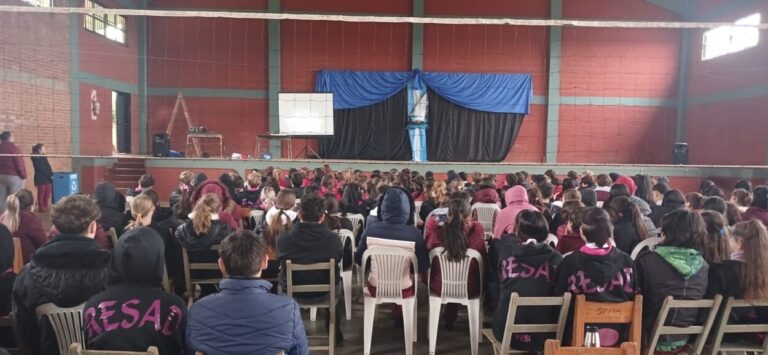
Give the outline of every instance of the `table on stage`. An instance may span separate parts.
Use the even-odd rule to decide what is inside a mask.
[[[221,134],[213,132],[201,132],[199,133],[187,133],[186,146],[187,155],[189,155],[189,148],[190,144],[195,144],[194,139],[218,139],[220,154],[221,159],[224,157],[223,142],[223,137]],[[196,146],[196,150],[200,146],[199,142]],[[196,152],[200,155],[201,155],[201,152]]]
[[[282,134],[273,133],[271,134],[264,134],[258,135],[256,154],[257,156],[261,156],[261,139],[287,139],[289,154],[289,158],[293,159],[297,157],[293,156],[292,141],[294,139],[304,139],[304,146],[297,156],[301,158],[303,153],[305,157],[310,154],[316,158],[321,159],[319,154],[309,146],[309,139],[327,137],[331,137],[334,135],[308,134]]]

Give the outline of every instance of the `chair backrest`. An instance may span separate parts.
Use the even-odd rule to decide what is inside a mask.
[[[745,300],[729,297],[726,302],[720,317],[719,323],[716,329],[715,338],[712,344],[712,353],[717,355],[718,351],[725,351],[723,341],[724,334],[743,333],[764,333],[768,332],[768,324],[753,322],[749,324],[729,324],[731,312],[741,308],[764,307],[768,307],[768,300]],[[755,348],[762,348],[763,353],[768,353],[768,341],[764,341],[762,346],[755,346]],[[743,347],[740,347],[741,350],[733,350],[736,351],[744,351]]]
[[[192,270],[197,270],[201,271],[206,270],[214,270],[220,272],[218,262],[190,262],[188,251],[182,247],[182,254],[186,287],[188,295],[188,306],[192,305],[194,298],[194,289],[193,285],[198,284],[218,284],[222,277],[214,278],[192,278]],[[217,251],[220,245],[213,245],[210,250],[213,251]]]
[[[290,260],[286,260],[286,269],[287,295],[292,298],[293,298],[295,294],[308,293],[329,293],[330,295],[329,299],[330,305],[335,306],[335,299],[336,295],[335,288],[336,286],[335,259],[331,258],[328,262],[324,262],[308,264],[295,264]],[[325,270],[329,272],[329,283],[301,285],[294,285],[293,277],[293,272],[310,271],[321,271]]]
[[[353,233],[356,237],[358,235],[360,230],[364,229],[365,225],[365,217],[361,214],[348,214],[344,216],[351,221],[353,226]]]
[[[14,249],[13,264],[13,269],[14,273],[19,274],[22,270],[24,266],[23,254],[23,250],[22,250],[20,238],[16,238],[12,238],[13,242]]]
[[[626,342],[621,344],[620,348],[604,347],[595,348],[581,347],[561,347],[558,340],[550,339],[545,342],[544,354],[547,355],[634,355],[639,353],[640,348],[636,342]]]
[[[157,347],[153,346],[148,347],[146,351],[119,351],[97,350],[87,350],[83,349],[81,343],[73,343],[69,349],[69,353],[73,355],[159,355],[159,351]]]
[[[474,259],[478,264],[478,269],[479,285],[483,285],[483,274],[484,268],[482,255],[474,249],[467,249],[465,258],[460,261],[449,261],[448,256],[443,247],[439,247],[433,249],[430,253],[430,262],[432,263],[436,257],[440,267],[442,287],[441,286],[442,293],[441,298],[446,299],[469,299],[467,283],[469,278],[475,275],[470,276],[469,273],[471,263]],[[431,281],[426,284],[430,285]],[[429,278],[432,278],[430,273]]]
[[[545,243],[549,244],[552,248],[556,248],[557,244],[558,244],[559,240],[556,235],[549,233],[545,241]]]
[[[340,238],[341,238],[342,246],[344,249],[344,255],[348,255],[347,252],[347,245],[351,250],[353,256],[356,250],[355,246],[354,233],[346,229],[341,229],[336,231]],[[340,268],[343,263],[343,260],[339,260]]]
[[[250,220],[249,222],[252,228],[255,230],[259,228],[263,222],[264,217],[265,213],[263,210],[253,209],[250,213]]]
[[[47,318],[53,329],[58,342],[59,352],[62,354],[67,354],[72,343],[83,343],[82,317],[84,304],[69,308],[61,308],[52,303],[47,303],[37,307],[35,311],[36,317],[40,320]]]
[[[377,274],[377,286],[376,298],[403,298],[402,289],[403,266],[409,264],[413,271],[413,275],[418,275],[418,262],[415,254],[402,248],[394,247],[390,247],[375,246],[367,249],[363,255],[362,260],[362,269],[365,273],[369,260],[372,267],[375,265]],[[368,281],[367,277],[363,277],[363,284],[364,290],[368,285]]]
[[[716,295],[714,299],[692,300],[674,300],[672,296],[667,296],[664,301],[653,328],[649,343],[644,353],[650,355],[654,354],[656,346],[660,336],[665,335],[696,335],[693,349],[695,354],[701,354],[706,340],[719,309],[722,299],[722,295]],[[669,313],[672,309],[708,309],[708,315],[703,325],[692,325],[685,327],[665,326],[664,324]]]
[[[115,249],[118,243],[118,237],[116,231],[117,230],[113,227],[109,227],[111,228],[108,231],[109,236],[112,244],[112,248]]]
[[[650,237],[637,244],[631,253],[631,257],[634,261],[639,254],[639,253],[645,249],[654,250],[655,246],[661,243],[665,239],[661,237]]]
[[[564,292],[563,296],[553,297],[520,297],[518,293],[512,293],[507,313],[504,334],[501,340],[501,349],[509,349],[512,339],[513,334],[520,333],[556,333],[556,341],[561,341],[567,321],[572,295]],[[515,320],[517,313],[519,307],[549,307],[554,306],[560,307],[557,323],[543,324],[516,324]]]
[[[420,221],[421,223],[420,215],[420,211],[423,204],[423,201],[415,201],[414,222],[417,227]]]
[[[491,203],[475,203],[471,208],[473,215],[476,215],[478,221],[483,224],[484,231],[492,231],[496,216],[500,210],[500,208],[498,205]]]
[[[598,302],[586,301],[585,295],[577,295],[576,298],[574,316],[573,321],[572,344],[575,345],[583,344],[585,336],[585,325],[597,323],[606,324],[629,324],[629,337],[628,341],[641,344],[642,312],[642,295],[636,295],[634,301],[630,301],[618,303]]]

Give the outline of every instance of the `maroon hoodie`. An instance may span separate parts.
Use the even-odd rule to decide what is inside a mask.
[[[748,221],[754,219],[758,220],[762,222],[764,226],[768,226],[768,209],[763,209],[759,207],[755,206],[750,206],[741,216],[743,221]]]
[[[26,179],[27,175],[23,158],[19,156],[14,157],[0,156],[0,175],[18,176],[22,179]],[[8,141],[0,143],[0,154],[21,154],[21,152],[16,145]]]

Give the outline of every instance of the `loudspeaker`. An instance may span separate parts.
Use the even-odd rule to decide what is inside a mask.
[[[170,146],[171,144],[169,136],[165,133],[158,133],[153,135],[153,140],[152,149],[154,157],[168,157],[170,153]]]
[[[673,149],[673,164],[686,165],[689,163],[689,148],[687,143],[678,142],[674,144]]]

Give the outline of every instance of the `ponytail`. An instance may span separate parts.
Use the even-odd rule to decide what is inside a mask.
[[[609,207],[615,223],[616,223],[620,220],[629,220],[639,236],[640,240],[644,240],[649,237],[649,233],[643,221],[643,217],[635,203],[626,196],[619,196],[612,200]]]
[[[272,218],[264,231],[264,236],[269,250],[275,251],[277,238],[282,234],[290,230],[292,226],[291,220],[289,216],[285,213],[285,210],[281,208],[277,214]],[[283,224],[283,218],[284,216],[287,222]]]
[[[737,223],[734,229],[734,237],[741,240],[743,257],[743,263],[741,266],[741,281],[743,298],[749,300],[768,298],[768,232],[761,222],[757,220],[752,220],[745,222]]]
[[[16,232],[20,227],[20,211],[21,213],[20,203],[17,194],[12,194],[7,197],[6,204],[7,208],[3,218],[2,222],[8,229],[12,234]]]
[[[197,202],[194,208],[193,226],[195,231],[198,235],[207,234],[210,230],[212,226],[212,217],[214,213],[218,213],[221,208],[221,202],[218,196],[212,193],[207,193]]]
[[[606,211],[597,207],[591,207],[584,210],[582,219],[583,221],[581,228],[582,233],[589,243],[593,243],[601,248],[609,244],[613,233],[613,226],[611,222],[610,217]]]
[[[636,204],[630,201],[630,207],[633,223],[634,226],[641,240],[646,240],[649,236],[649,232],[643,220],[643,217],[638,208]]]
[[[144,218],[153,212],[155,208],[154,202],[151,197],[145,194],[141,194],[134,199],[131,204],[131,213],[133,217],[133,221],[130,222],[128,226],[129,229],[145,226],[142,220]]]
[[[443,238],[442,243],[446,251],[449,261],[460,261],[465,257],[468,246],[468,239],[465,232],[466,226],[466,220],[470,213],[470,206],[466,199],[452,199],[449,204],[449,214],[447,223],[440,227]]]

